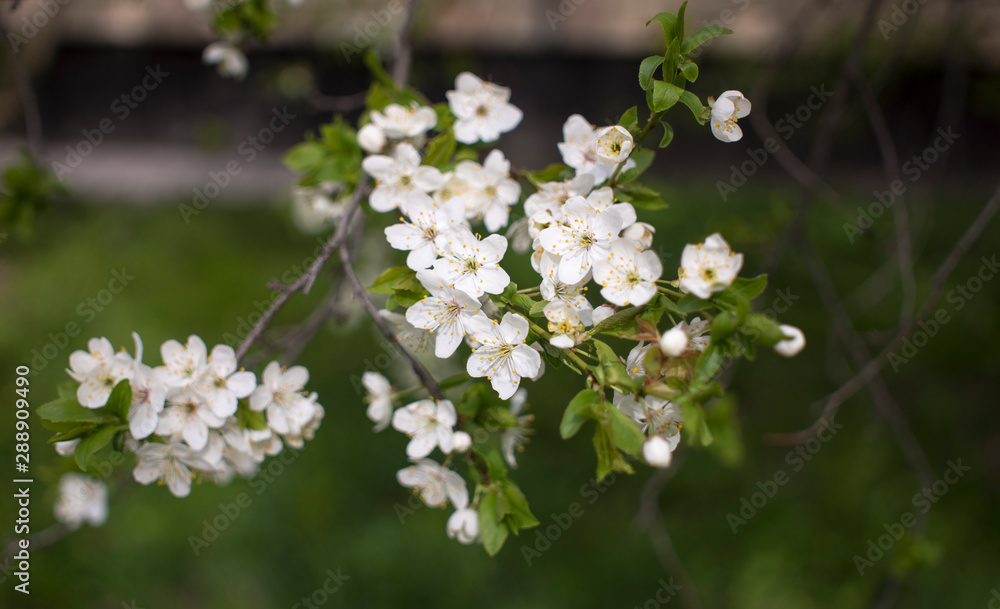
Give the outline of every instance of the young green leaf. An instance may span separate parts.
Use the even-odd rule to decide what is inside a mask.
[[[85,408],[78,403],[75,397],[71,398],[62,398],[43,404],[37,408],[38,415],[44,419],[56,422],[69,422],[102,423],[112,420],[105,408],[93,409]]]
[[[75,460],[79,468],[85,472],[88,468],[88,462],[91,456],[109,444],[117,431],[128,428],[128,425],[120,425],[108,424],[99,428],[93,433],[83,438],[77,446],[74,453]]]
[[[654,21],[658,22],[661,26],[663,30],[665,46],[669,46],[672,40],[676,22],[678,17],[672,13],[666,12],[661,12],[645,23],[647,27]]]
[[[479,532],[486,552],[491,556],[496,555],[502,547],[509,534],[507,526],[497,516],[497,495],[492,492],[487,492],[481,497],[478,510],[479,518]]]
[[[671,143],[674,136],[674,131],[671,125],[667,122],[663,122],[662,124],[664,128],[664,134],[659,144],[659,148],[665,148]]]
[[[611,416],[611,433],[613,441],[617,448],[634,457],[638,457],[645,439],[645,435],[633,420],[617,408],[611,406],[608,410]]]
[[[656,112],[661,113],[667,110],[678,102],[685,90],[671,83],[655,80],[653,83],[653,105],[652,110]]]
[[[560,434],[563,439],[568,439],[574,436],[586,420],[598,420],[598,414],[596,408],[601,402],[601,396],[596,392],[590,389],[584,389],[573,398],[565,410],[560,426]]]
[[[649,168],[655,157],[655,153],[653,150],[642,148],[631,155],[630,159],[636,163],[635,167],[622,172],[617,181],[618,184],[621,185],[633,181],[643,174]]]
[[[644,91],[649,90],[652,85],[652,80],[657,68],[663,63],[664,57],[660,55],[655,55],[646,58],[641,62],[639,70],[638,78],[640,86]]]
[[[132,399],[131,383],[126,379],[119,382],[113,389],[104,408],[110,413],[116,416],[123,421],[127,421],[128,413],[131,407]]]
[[[394,288],[410,279],[415,279],[416,273],[407,267],[390,267],[384,271],[379,275],[371,286],[368,286],[367,290],[377,294],[390,295],[394,293]]]
[[[708,108],[703,105],[696,95],[688,91],[684,91],[680,96],[679,101],[688,107],[695,119],[699,124],[704,125],[707,120]]]
[[[732,34],[732,30],[718,25],[708,25],[698,29],[689,37],[685,40],[681,46],[681,51],[682,55],[687,56],[696,48],[711,39],[720,36]]]
[[[429,142],[423,162],[424,165],[442,168],[447,164],[457,148],[457,143],[453,131],[449,129]]]

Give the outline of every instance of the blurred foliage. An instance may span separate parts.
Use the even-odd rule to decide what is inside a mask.
[[[44,168],[36,162],[32,156],[26,152],[22,152],[16,159],[3,169],[0,175],[0,244],[11,235],[21,239],[29,239],[33,234],[37,216],[45,209],[52,198],[65,192],[60,182]]]
[[[448,511],[423,508],[394,479],[405,464],[405,437],[390,430],[376,437],[352,382],[384,352],[369,321],[326,328],[301,357],[328,413],[316,439],[287,463],[272,459],[267,478],[220,487],[201,485],[185,500],[174,499],[164,488],[135,486],[125,470],[113,485],[110,521],[103,529],[84,528],[49,549],[32,551],[30,598],[14,593],[9,578],[0,594],[4,606],[34,607],[156,607],[225,608],[291,607],[319,589],[332,571],[350,577],[325,606],[517,607],[642,606],[655,595],[664,574],[649,541],[633,525],[639,491],[651,470],[595,484],[591,439],[558,437],[569,371],[552,369],[540,382],[526,385],[537,432],[520,459],[516,476],[542,525],[520,533],[493,560],[444,536]],[[939,476],[950,459],[960,458],[973,469],[930,509],[926,536],[903,540],[860,578],[852,560],[913,505],[918,483],[865,393],[848,401],[837,420],[845,427],[808,460],[762,441],[764,433],[802,428],[815,416],[807,407],[850,374],[801,260],[788,255],[769,281],[764,303],[779,302],[779,291],[795,298],[781,320],[803,327],[810,341],[804,353],[789,361],[762,350],[755,362],[740,364],[731,387],[739,403],[720,402],[706,412],[721,421],[739,416],[743,456],[683,448],[688,459],[661,497],[662,514],[705,607],[766,608],[869,607],[889,573],[910,570],[898,607],[984,606],[1000,580],[996,558],[1000,430],[995,420],[998,291],[985,288],[907,365],[885,377]],[[137,329],[149,346],[198,332],[210,345],[235,331],[268,295],[266,283],[311,255],[317,243],[296,233],[272,211],[215,209],[185,227],[171,204],[151,209],[74,206],[51,209],[34,243],[0,245],[0,394],[13,395],[13,369],[53,345],[58,355],[32,378],[30,398],[35,406],[54,398],[69,354],[92,336],[107,336],[114,344],[129,344],[128,331]],[[723,203],[703,182],[656,184],[671,209],[640,212],[640,220],[656,223],[659,252],[668,270],[678,262],[681,247],[719,229],[745,257],[748,277],[758,268],[766,247],[789,219],[794,193],[760,178]],[[884,261],[892,222],[878,222],[869,237],[849,247],[841,227],[846,218],[832,208],[817,208],[809,234],[845,295]],[[918,278],[926,280],[989,193],[950,188],[948,214],[915,208],[922,246]],[[55,456],[36,418],[32,436],[32,529],[50,524],[55,479],[73,461]],[[727,519],[781,469],[790,479],[734,534]],[[1000,238],[995,224],[957,267],[951,284],[972,276]],[[868,311],[851,308],[865,330],[891,325],[898,310],[898,293]],[[93,316],[89,302],[123,265],[136,280]],[[319,288],[307,298],[295,297],[278,321],[298,321],[322,298]],[[218,524],[218,537],[196,557],[189,540]],[[251,503],[231,520],[222,511],[245,492]],[[524,260],[512,265],[511,278],[528,286],[531,271]],[[12,501],[0,502],[0,522],[13,522]],[[370,282],[385,264],[370,261],[362,279]],[[83,333],[64,342],[66,323],[77,322]],[[389,218],[378,217],[369,228],[373,240]],[[12,446],[0,444],[0,462],[11,463]],[[394,367],[387,374],[403,386],[407,375]],[[1,424],[12,425],[11,408]]]

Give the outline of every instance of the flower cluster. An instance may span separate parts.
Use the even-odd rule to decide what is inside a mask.
[[[303,366],[284,369],[275,361],[265,367],[259,383],[254,373],[239,369],[234,351],[227,345],[215,345],[210,351],[200,337],[191,335],[185,344],[170,339],[161,345],[162,365],[153,367],[143,363],[143,343],[134,332],[135,355],[122,350],[116,353],[107,338],[91,338],[87,351],[74,351],[70,356],[68,374],[79,384],[75,392],[75,403],[61,405],[63,410],[40,410],[53,421],[112,421],[97,430],[82,427],[70,433],[79,436],[56,443],[59,454],[74,454],[83,468],[90,454],[81,455],[80,450],[96,450],[86,432],[96,437],[104,430],[122,438],[116,444],[133,452],[138,460],[132,476],[143,485],[157,481],[166,485],[176,497],[188,496],[195,475],[223,484],[236,475],[250,477],[267,456],[277,455],[285,445],[298,448],[314,435],[325,413],[315,393],[307,394],[304,389],[310,375]],[[123,380],[129,389],[127,403],[119,406],[113,397]],[[66,508],[64,520],[71,523],[77,510]],[[77,412],[73,409],[105,412],[105,417]],[[119,426],[110,418],[118,408]]]

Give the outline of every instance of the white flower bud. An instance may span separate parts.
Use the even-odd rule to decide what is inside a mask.
[[[359,145],[367,152],[373,154],[381,152],[384,148],[386,143],[386,137],[382,130],[374,124],[370,123],[360,128],[357,135]]]
[[[659,343],[660,348],[663,353],[668,356],[677,357],[683,354],[688,346],[689,342],[687,333],[680,323],[661,336]]]
[[[463,431],[458,431],[453,434],[453,453],[466,453],[472,445],[472,439],[470,435]]]
[[[574,339],[565,334],[554,335],[550,340],[550,344],[554,347],[560,349],[571,349],[575,344]]]
[[[774,345],[775,352],[784,357],[792,357],[798,354],[805,346],[806,342],[804,334],[801,329],[787,324],[783,324],[778,327],[786,338]]]
[[[455,511],[449,518],[446,525],[448,537],[455,538],[461,543],[467,545],[475,543],[479,536],[479,523],[478,514],[476,510],[469,508],[464,508]]]
[[[642,453],[643,457],[648,464],[654,467],[661,468],[665,468],[669,467],[672,461],[672,454],[669,442],[661,436],[651,436],[644,444],[642,448]]]
[[[593,324],[598,324],[612,315],[615,314],[616,310],[612,305],[602,305],[597,307],[593,310],[592,317]]]

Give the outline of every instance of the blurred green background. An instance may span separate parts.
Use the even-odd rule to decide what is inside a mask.
[[[113,480],[109,523],[97,530],[86,526],[55,545],[31,552],[31,597],[13,592],[12,563],[0,564],[3,607],[179,607],[225,609],[302,607],[334,572],[350,578],[319,607],[654,607],[666,573],[635,517],[649,468],[596,489],[594,450],[585,434],[564,442],[557,433],[562,411],[580,381],[565,369],[551,370],[537,383],[525,382],[536,431],[513,474],[545,529],[578,504],[583,513],[528,565],[522,546],[544,549],[535,529],[511,538],[495,559],[445,537],[448,511],[409,507],[410,492],[396,484],[395,472],[407,465],[401,433],[373,434],[355,381],[383,352],[382,339],[357,309],[346,322],[326,324],[300,358],[328,414],[316,436],[290,463],[269,459],[270,481],[196,486],[188,499],[175,499],[165,488],[136,486],[125,468]],[[112,168],[79,182],[38,216],[30,236],[9,235],[0,244],[0,397],[13,405],[15,366],[28,363],[72,321],[84,329],[30,380],[33,406],[54,398],[70,353],[98,335],[131,349],[130,330],[142,334],[149,363],[164,340],[198,334],[211,346],[235,331],[270,294],[266,284],[312,255],[317,240],[296,230],[287,208],[289,175],[277,165],[278,155],[331,114],[275,84],[291,65],[300,77],[305,65],[322,92],[340,95],[364,87],[365,72],[332,54],[281,45],[275,52],[251,53],[252,75],[243,83],[222,81],[199,63],[200,50],[154,41],[123,49],[120,42],[81,42],[78,32],[37,75],[42,109],[57,153],[107,113],[107,102],[133,81],[130,70],[161,61],[179,77],[117,131],[87,165]],[[796,297],[780,320],[804,328],[809,346],[790,361],[767,351],[735,368],[729,385],[741,424],[743,456],[739,461],[683,446],[684,464],[659,498],[662,518],[705,607],[788,609],[872,607],[891,573],[906,575],[896,607],[986,607],[1000,584],[1000,426],[996,415],[1000,292],[991,281],[959,310],[942,300],[952,319],[900,370],[882,374],[938,477],[957,459],[972,469],[930,508],[925,535],[907,535],[860,577],[854,561],[913,505],[920,483],[864,390],[846,402],[836,420],[843,428],[799,469],[786,447],[767,444],[765,434],[802,429],[819,414],[809,406],[851,378],[853,371],[802,259],[790,252],[780,259],[759,302],[765,310],[783,293]],[[877,30],[863,66],[874,80],[902,161],[923,150],[937,125],[953,126],[964,138],[907,193],[914,239],[918,304],[926,295],[931,275],[992,194],[997,173],[994,141],[1000,133],[1000,77],[974,36],[954,45],[954,32],[922,13],[918,29],[901,32],[884,48]],[[422,20],[425,47],[418,46],[413,81],[437,102],[460,69],[471,69],[514,88],[514,103],[525,110],[525,123],[499,143],[517,167],[537,167],[557,160],[561,122],[574,111],[601,125],[642,100],[634,75],[642,55],[601,40],[583,51],[566,40],[588,36],[572,28],[600,18],[612,3],[590,0],[557,36],[536,11],[542,45],[529,46],[519,34],[504,44],[446,43],[463,22],[446,19],[448,9],[485,3],[442,2]],[[725,146],[678,111],[675,139],[648,175],[671,207],[638,215],[657,227],[655,246],[669,279],[684,246],[718,230],[746,258],[744,276],[754,275],[795,215],[800,191],[773,159],[726,201],[716,186],[763,141],[744,120],[745,140]],[[901,298],[892,260],[893,222],[887,215],[852,245],[843,230],[886,184],[869,121],[852,93],[824,177],[840,197],[814,200],[804,235],[826,263],[848,311],[874,354],[897,321]],[[763,39],[751,26],[777,18],[784,4],[761,2],[744,7],[751,44],[707,52],[695,91],[702,97],[738,87],[774,122],[803,105],[813,85],[836,83],[849,43],[850,5],[809,48],[791,57],[752,51]],[[271,108],[286,103],[303,116],[225,196],[185,224],[177,210],[220,167]],[[49,526],[56,479],[73,465],[45,444],[48,432],[32,419],[32,531]],[[128,161],[182,145],[218,157],[192,156],[193,175],[168,162],[144,184]],[[1000,245],[1000,228],[994,221],[956,267],[944,292],[968,281]],[[369,219],[359,273],[367,280],[405,256],[378,247],[387,217]],[[245,492],[252,502],[196,557],[189,542]],[[790,478],[734,535],[729,519],[780,470]],[[299,322],[320,301],[330,281],[324,277],[309,297],[295,296],[277,322]],[[89,303],[122,267],[136,279],[92,317]],[[786,143],[805,159],[820,122],[813,118]],[[2,483],[0,539],[10,539],[16,506]],[[511,263],[512,278],[524,287],[533,279],[525,259]],[[669,6],[621,3],[646,18]],[[3,435],[0,463],[13,463],[13,442]],[[393,365],[385,374],[405,386],[409,373]],[[13,431],[13,408],[2,408],[0,427]],[[702,9],[696,22],[719,14],[715,4]]]

